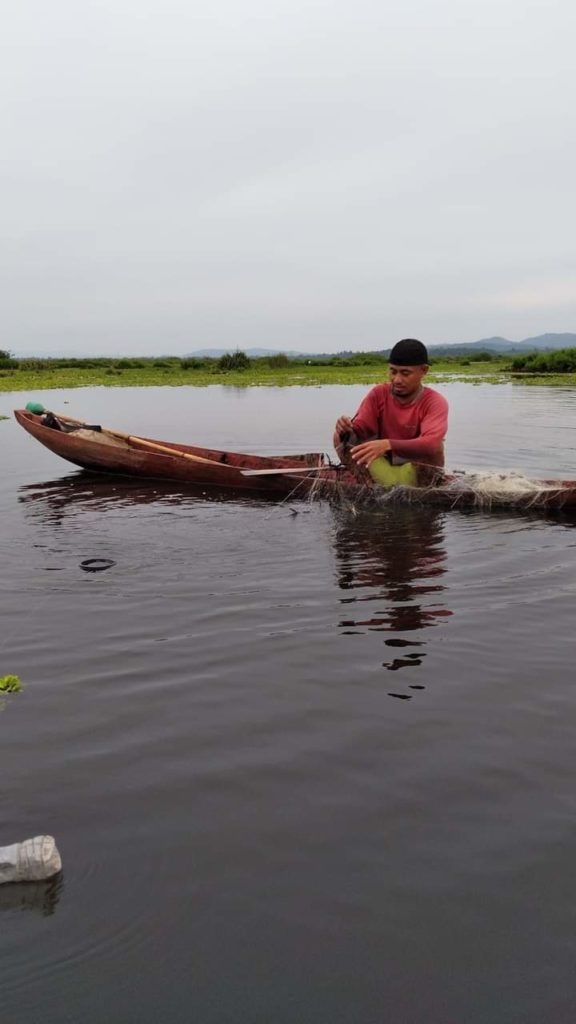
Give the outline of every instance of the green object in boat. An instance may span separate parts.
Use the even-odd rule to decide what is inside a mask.
[[[373,461],[369,467],[369,471],[370,475],[376,484],[384,487],[405,486],[417,486],[417,470],[415,465],[409,462],[398,465],[393,465],[384,457],[379,457]]]
[[[18,676],[14,675],[6,675],[0,677],[0,691],[8,693],[20,692],[23,689],[22,684]]]
[[[30,402],[25,406],[26,410],[36,415],[42,415],[46,411],[44,407],[41,403],[35,402]]]

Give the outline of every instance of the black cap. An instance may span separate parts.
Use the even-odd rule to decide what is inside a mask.
[[[389,356],[389,362],[396,365],[412,366],[428,364],[428,353],[424,344],[418,340],[414,339],[403,339],[396,343],[392,349]]]

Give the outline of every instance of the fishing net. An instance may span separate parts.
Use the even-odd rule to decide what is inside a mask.
[[[387,488],[362,480],[351,483],[349,476],[344,471],[329,482],[321,479],[316,480],[310,489],[308,496],[311,501],[328,499],[349,510],[372,507],[379,508],[395,504],[411,504],[438,505],[445,508],[460,507],[488,509],[492,507],[530,508],[562,506],[570,489],[559,483],[531,479],[518,472],[486,471],[471,472],[457,471],[443,476],[429,486],[395,486]]]

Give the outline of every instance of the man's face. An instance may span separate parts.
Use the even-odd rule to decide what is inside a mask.
[[[409,398],[417,393],[421,385],[422,380],[428,371],[429,365],[405,366],[389,364],[389,379],[391,386],[392,393],[399,398]]]

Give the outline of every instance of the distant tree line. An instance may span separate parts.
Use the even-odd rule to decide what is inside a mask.
[[[206,356],[124,357],[52,357],[16,358],[7,350],[0,349],[0,368],[31,370],[38,371],[60,369],[107,369],[118,371],[149,368],[195,370],[218,372],[241,371],[252,367],[267,367],[278,370],[301,364],[316,366],[387,366],[389,351],[346,352],[288,357],[284,352],[250,358],[242,350],[226,353],[218,358]],[[505,360],[504,356],[488,351],[475,351],[462,355],[432,357],[430,362],[469,363]]]
[[[251,367],[278,371],[299,365],[344,367],[351,366],[382,366],[384,375],[388,363],[389,351],[373,352],[341,352],[336,354],[290,357],[281,352],[270,355],[251,358],[242,350],[226,353],[219,358],[187,356],[146,357],[32,358],[16,359],[8,349],[0,349],[0,371],[32,371],[39,372],[69,369],[74,370],[94,369],[114,376],[128,370],[151,369],[170,371],[201,371],[217,375],[247,370]],[[509,354],[474,350],[451,355],[431,353],[431,364],[466,365],[489,362],[503,364],[503,368],[518,372],[547,373],[576,373],[576,348],[517,354],[512,359]]]
[[[567,348],[554,351],[549,351],[516,356],[512,361],[512,370],[517,371],[539,373],[565,373],[576,372],[576,348]]]
[[[9,351],[0,349],[0,370],[18,370],[39,372],[69,369],[76,370],[94,369],[110,374],[117,374],[127,370],[141,369],[188,370],[201,370],[216,373],[247,370],[253,364],[279,369],[290,366],[291,362],[285,354],[281,353],[252,360],[242,351],[227,353],[219,358],[205,357],[139,357],[135,358],[101,357],[90,357],[86,358],[62,357],[14,358]]]

